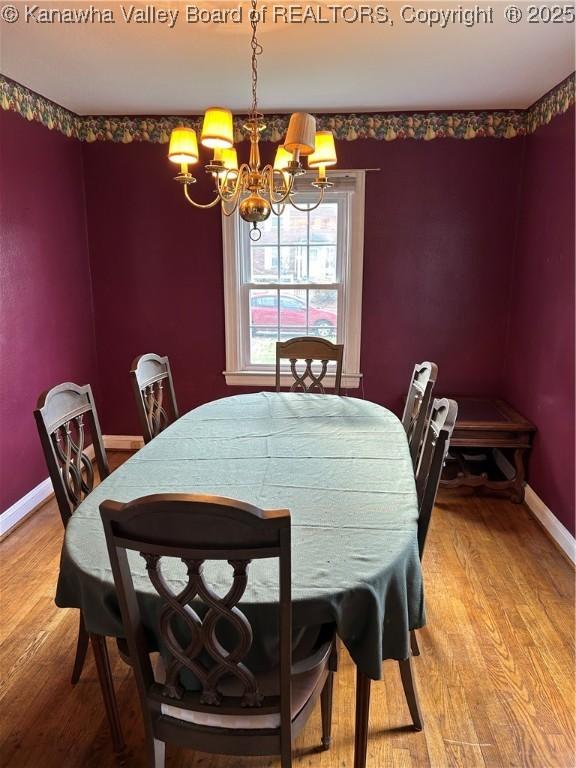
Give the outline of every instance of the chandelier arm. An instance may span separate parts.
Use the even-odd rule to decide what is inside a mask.
[[[234,202],[231,209],[227,209],[226,204],[227,201],[222,200],[222,212],[224,216],[229,217],[234,214],[238,207],[239,201],[239,196]]]
[[[290,195],[290,204],[297,210],[301,212],[309,212],[314,210],[319,207],[322,202],[324,198],[324,190],[322,187],[320,190],[320,197],[316,203],[306,208],[301,207],[295,204],[292,198],[292,192]]]
[[[188,202],[193,206],[200,209],[209,209],[213,207],[219,203],[221,199],[219,194],[214,200],[207,204],[203,204],[195,202],[190,196],[187,189],[188,185],[184,183],[184,195]]]
[[[285,203],[280,203],[278,206],[278,212],[275,208],[273,203],[271,201],[271,207],[272,213],[278,217],[282,215],[285,209],[286,205]]]
[[[234,169],[227,169],[223,179],[218,178],[217,184],[218,192],[222,200],[231,201],[239,197],[243,186],[244,177],[250,170],[247,164],[243,163],[237,171]],[[229,173],[237,173],[233,189],[227,192],[226,187],[228,180]]]
[[[269,165],[265,167],[264,171],[267,175],[267,181],[270,203],[282,204],[288,199],[293,190],[294,182],[294,176],[289,175],[289,181],[285,192],[283,192],[277,195],[274,189],[274,174],[276,173],[281,175],[283,183],[286,183],[286,179],[284,174],[281,170],[272,168],[274,167]]]

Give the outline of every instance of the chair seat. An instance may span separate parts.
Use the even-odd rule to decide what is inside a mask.
[[[199,725],[230,729],[250,730],[255,729],[276,729],[280,727],[280,713],[265,714],[257,715],[257,709],[245,710],[254,714],[238,715],[227,715],[189,710],[173,705],[161,703],[161,714]],[[292,676],[291,716],[293,720],[304,707],[312,696],[328,664],[329,652],[319,654],[323,657],[321,662],[310,667],[307,662],[320,655],[299,661],[295,669],[302,668],[301,672],[296,671]],[[279,696],[279,671],[275,669],[260,675],[256,675],[260,692],[265,696]],[[241,693],[239,681],[232,676],[223,680],[218,688],[225,695],[237,696]],[[157,683],[165,682],[165,665],[160,655],[154,666],[154,675]]]

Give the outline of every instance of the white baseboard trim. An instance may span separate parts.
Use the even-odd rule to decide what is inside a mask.
[[[46,478],[24,496],[18,500],[0,515],[0,541],[5,536],[53,495],[53,488],[50,478]]]
[[[576,540],[567,529],[555,516],[552,512],[528,484],[525,488],[525,502],[529,509],[550,537],[560,548],[573,563],[576,563]]]
[[[29,516],[50,499],[53,495],[53,488],[50,478],[46,478],[24,496],[17,501],[0,515],[0,541],[4,538]],[[114,450],[134,450],[143,446],[143,437],[135,436],[103,436],[104,448]],[[95,457],[93,447],[89,445],[85,452],[93,462]]]

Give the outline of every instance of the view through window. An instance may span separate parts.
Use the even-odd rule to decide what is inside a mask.
[[[340,233],[342,229],[343,206],[336,200],[322,203],[317,209],[309,211],[299,211],[288,205],[281,217],[272,216],[261,225],[262,237],[257,243],[244,238],[244,288],[248,313],[249,345],[249,364],[254,367],[274,364],[276,341],[299,336],[319,336],[335,342],[340,338],[339,323],[342,281]]]

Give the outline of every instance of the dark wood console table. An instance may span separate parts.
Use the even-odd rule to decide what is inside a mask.
[[[523,501],[528,456],[536,427],[505,402],[497,399],[466,397],[456,397],[459,407],[458,416],[450,445],[450,452],[442,475],[441,486],[445,488],[472,487],[502,492],[514,502],[519,503]]]

